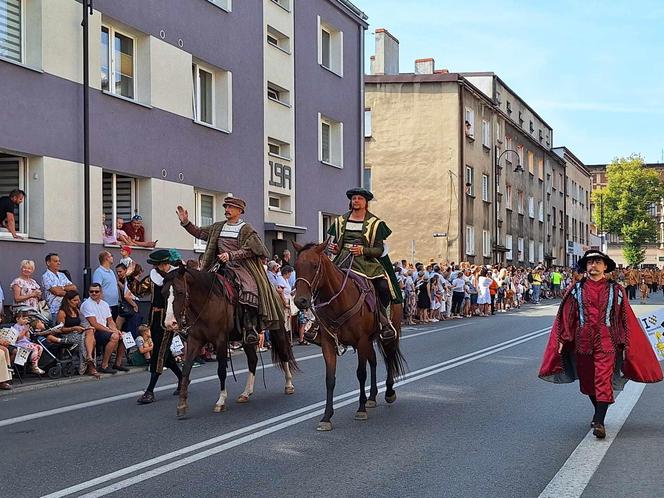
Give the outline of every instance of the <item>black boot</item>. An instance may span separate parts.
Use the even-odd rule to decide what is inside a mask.
[[[386,341],[390,341],[395,339],[397,335],[396,330],[391,321],[390,316],[390,306],[384,307],[381,304],[379,313],[380,329],[380,336],[381,340]]]

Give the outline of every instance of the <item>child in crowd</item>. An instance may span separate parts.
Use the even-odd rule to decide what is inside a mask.
[[[503,313],[506,311],[505,307],[505,303],[507,291],[507,283],[503,282],[501,286],[497,289],[496,294],[496,311]]]
[[[515,304],[516,308],[520,308],[522,303],[525,289],[523,283],[519,282],[516,287],[516,299]]]
[[[139,351],[143,356],[148,364],[150,363],[152,353],[153,349],[153,342],[151,338],[151,331],[147,325],[140,325],[138,329],[138,335],[136,339],[136,345]]]
[[[649,297],[649,285],[646,283],[645,279],[641,279],[641,283],[639,288],[640,290],[640,303],[642,304],[646,304]]]
[[[29,319],[27,315],[23,313],[19,313],[17,317],[17,323],[11,328],[18,332],[18,337],[15,345],[18,347],[31,350],[30,363],[31,361],[30,372],[40,375],[46,374],[38,365],[39,361],[43,351],[43,347],[39,344],[34,343],[30,339],[30,332]]]
[[[123,264],[129,269],[134,263],[133,259],[130,257],[132,250],[130,246],[124,245],[123,245],[120,250],[121,258],[119,263]]]

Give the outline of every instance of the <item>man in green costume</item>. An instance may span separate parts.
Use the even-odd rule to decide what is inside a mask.
[[[216,271],[222,267],[232,273],[239,288],[238,301],[242,319],[241,324],[245,344],[258,344],[258,331],[266,329],[283,331],[285,323],[281,299],[268,279],[260,258],[269,257],[269,253],[258,234],[251,225],[245,222],[241,217],[247,207],[244,200],[234,197],[226,197],[223,204],[226,220],[206,227],[198,227],[189,221],[188,212],[181,206],[176,207],[181,226],[198,239],[207,241],[202,263],[202,271]]]
[[[336,255],[334,261],[342,269],[349,268],[354,272],[369,279],[373,284],[380,303],[380,335],[383,340],[393,340],[396,336],[396,331],[390,319],[390,303],[401,303],[401,293],[392,264],[387,253],[387,247],[384,242],[392,232],[383,221],[368,211],[368,204],[373,198],[373,194],[364,188],[352,188],[345,193],[350,201],[350,211],[336,218],[328,232],[333,239],[329,249]]]

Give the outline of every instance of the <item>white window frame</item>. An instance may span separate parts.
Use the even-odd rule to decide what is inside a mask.
[[[327,235],[326,224],[325,220],[328,219],[327,227],[328,229],[333,224],[335,219],[336,219],[337,215],[329,213],[319,211],[319,223],[318,232],[319,236],[318,240],[321,242],[327,239]]]
[[[505,236],[505,246],[508,251],[506,251],[505,256],[506,260],[510,260],[510,262],[513,258],[512,248],[513,246],[513,237],[510,233]]]
[[[317,26],[318,64],[325,69],[335,74],[340,77],[343,77],[344,57],[344,48],[343,31],[323,21],[320,16],[317,16]],[[329,57],[330,63],[330,67],[323,64],[323,54],[322,31],[324,30],[330,35],[330,52]],[[336,48],[338,54],[334,53],[333,44]],[[338,60],[333,61],[335,55],[338,55]]]
[[[528,262],[530,263],[534,263],[535,261],[535,249],[534,240],[530,239],[529,240],[529,247],[528,245],[529,251]]]
[[[211,192],[199,190],[195,190],[195,224],[200,227],[204,225],[202,218],[202,210],[201,205],[202,197],[205,196],[212,197],[212,223],[217,222],[217,195]],[[198,239],[195,239],[194,244],[194,250],[204,250],[206,247],[206,241]]]
[[[543,222],[544,220],[544,202],[540,200],[539,202],[538,200],[538,218],[539,222]]]
[[[232,0],[208,0],[209,2],[210,3],[219,8],[227,12],[231,12],[232,10]]]
[[[519,190],[517,192],[517,208],[518,214],[524,215],[525,203],[525,194],[523,191]]]
[[[544,260],[544,247],[543,242],[539,242],[538,245],[538,262],[543,262]]]
[[[533,196],[528,196],[527,203],[528,201],[528,214],[530,218],[534,219],[535,217],[534,198]]]
[[[272,26],[268,24],[266,32],[266,43],[288,54],[292,53],[291,52],[291,41],[290,37]],[[277,41],[276,43],[270,39],[271,38]]]
[[[465,186],[467,195],[474,196],[474,167],[466,165],[465,174]]]
[[[491,239],[490,232],[487,230],[483,230],[483,256],[486,257],[490,257],[491,255]]]
[[[233,111],[232,105],[233,101],[233,88],[232,72],[197,60],[192,60],[192,117],[194,122],[200,125],[210,127],[228,134],[232,133]],[[212,75],[212,124],[200,120],[200,77],[199,75],[201,70]]]
[[[216,86],[215,71],[211,70],[207,67],[193,61],[192,65],[195,76],[193,82],[193,89],[194,93],[193,98],[194,121],[200,124],[204,124],[216,127]],[[201,71],[211,75],[211,112],[212,122],[203,121],[200,117],[201,113],[200,74]]]
[[[482,145],[485,147],[490,148],[490,129],[489,122],[485,120],[482,120]]]
[[[519,164],[523,167],[525,163],[524,162],[524,146],[522,145],[517,145],[516,149],[519,160]]]
[[[489,176],[485,174],[482,174],[482,200],[486,202],[490,202],[489,181]]]
[[[22,190],[27,193],[24,200],[19,206],[19,225],[17,234],[24,238],[28,238],[29,230],[29,223],[28,216],[29,210],[27,205],[29,202],[29,193],[28,188],[29,182],[26,181],[28,168],[27,159],[26,157],[14,157],[0,158],[0,163],[13,163],[18,162],[18,184],[15,188]],[[11,239],[13,238],[10,232],[3,227],[3,230],[0,230],[0,239],[7,238]]]
[[[290,94],[289,90],[278,85],[272,82],[268,81],[267,86],[266,95],[268,99],[279,104],[283,105],[287,107],[291,107],[290,100]],[[275,93],[276,97],[270,95],[270,92]]]
[[[109,24],[102,23],[101,28],[107,28],[109,35],[109,79],[108,90],[102,90],[104,91],[118,97],[133,101],[138,101],[137,91],[138,91],[137,57],[138,53],[138,45],[136,37],[120,29],[120,30]],[[114,44],[114,37],[116,33],[132,40],[132,47],[133,51],[132,60],[133,68],[132,66],[133,76],[132,80],[133,84],[132,98],[116,93],[115,88],[115,72],[116,66]]]
[[[511,185],[506,185],[505,197],[506,199],[506,209],[510,210],[511,212],[513,209],[513,190]]]
[[[372,112],[370,108],[366,108],[364,112],[364,137],[367,138],[371,138],[372,136]]]
[[[0,56],[0,60],[5,60],[10,61],[14,63],[25,64],[26,58],[26,11],[25,0],[19,0],[20,16],[20,38],[19,42],[20,46],[20,60],[18,61],[12,58],[5,56]]]
[[[320,162],[326,165],[338,168],[343,170],[344,148],[343,122],[337,121],[318,113],[318,158]],[[323,142],[322,138],[323,134],[323,123],[330,127],[330,154],[329,161],[323,160]],[[333,157],[335,156],[333,149],[335,146],[334,142],[335,134],[338,135],[339,140],[337,153],[337,157]]]
[[[471,107],[466,107],[464,114],[464,132],[467,138],[475,139],[475,118],[474,111]],[[465,125],[466,121],[470,123],[470,131],[466,130]]]
[[[117,231],[116,222],[118,215],[117,205],[118,201],[117,196],[117,177],[120,176],[131,179],[131,213],[136,213],[139,205],[139,178],[128,175],[120,174],[109,171],[102,171],[102,208],[103,206],[103,174],[107,173],[112,175],[111,184],[112,207],[111,210],[111,220],[113,236],[115,239],[117,236]],[[144,222],[145,220],[145,216],[143,216]],[[123,220],[127,222],[131,220]]]
[[[517,239],[518,259],[519,262],[523,262],[525,257],[524,252],[524,239],[520,237]]]
[[[272,2],[280,7],[286,11],[289,12],[291,11],[290,4],[290,0],[272,0]]]
[[[474,227],[467,224],[466,229],[466,254],[471,256],[475,255],[475,248]]]
[[[290,161],[291,159],[291,151],[290,144],[286,142],[270,137],[268,137],[267,144],[267,151],[268,155],[282,159]],[[279,147],[279,153],[274,152],[269,148],[273,146]]]

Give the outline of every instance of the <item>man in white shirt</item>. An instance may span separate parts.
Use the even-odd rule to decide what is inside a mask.
[[[122,365],[122,360],[125,354],[125,347],[121,337],[121,333],[118,329],[113,319],[110,307],[102,298],[102,288],[100,284],[95,282],[90,285],[89,290],[89,298],[84,301],[81,306],[81,314],[95,330],[95,339],[97,344],[104,347],[104,351],[101,368],[97,371],[101,373],[115,374],[118,370],[126,372],[130,370]],[[113,369],[109,365],[110,357],[115,350],[116,354],[116,360]]]
[[[58,253],[49,253],[45,258],[45,262],[48,270],[42,275],[42,288],[45,293],[45,299],[49,307],[53,324],[56,324],[56,317],[60,307],[63,298],[68,290],[77,290],[76,286],[70,281],[64,273],[60,272],[61,261]]]

